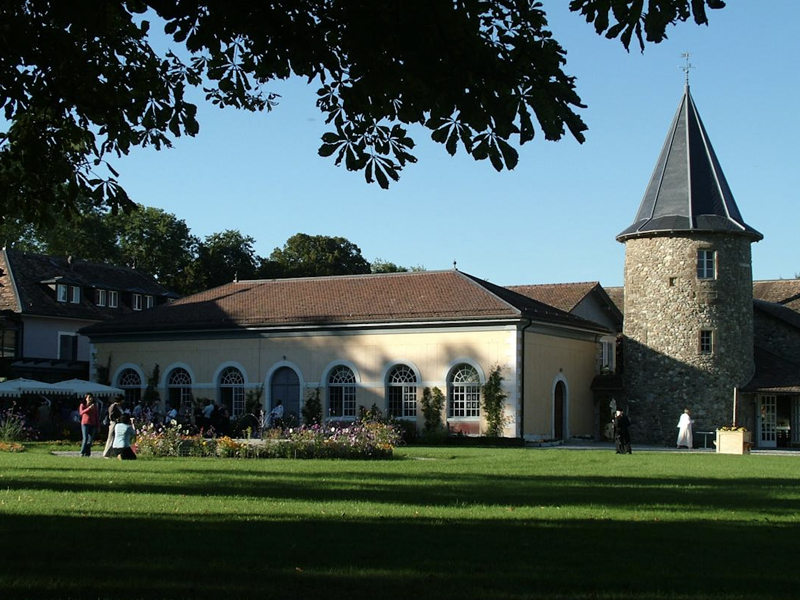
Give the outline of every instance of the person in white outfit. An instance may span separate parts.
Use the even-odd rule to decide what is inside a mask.
[[[690,414],[690,410],[686,408],[680,418],[677,426],[679,430],[677,440],[677,448],[687,448],[691,449],[693,445],[692,427],[693,421]]]

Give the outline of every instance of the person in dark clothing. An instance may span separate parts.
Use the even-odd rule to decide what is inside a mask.
[[[622,410],[617,410],[614,421],[614,429],[616,445],[616,453],[618,454],[622,453],[631,454],[631,441],[629,429],[630,427],[630,419],[624,414]]]

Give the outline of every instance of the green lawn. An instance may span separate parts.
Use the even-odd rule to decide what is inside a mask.
[[[129,462],[52,456],[41,446],[20,454],[0,453],[0,599],[64,599],[207,598],[389,599],[666,598],[797,598],[800,586],[797,564],[800,544],[800,457],[641,452],[628,456],[605,450],[434,448],[402,448],[394,460],[381,462],[200,459],[164,459]]]

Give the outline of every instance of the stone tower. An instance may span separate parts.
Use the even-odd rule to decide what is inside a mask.
[[[764,237],[744,222],[732,195],[687,86],[633,224],[615,238],[625,244],[624,309],[624,369],[626,401],[636,440],[674,445],[677,420],[685,406],[692,410],[697,430],[708,430],[731,423],[734,388],[748,383],[754,372],[751,243]]]

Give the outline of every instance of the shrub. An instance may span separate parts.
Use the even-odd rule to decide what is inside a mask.
[[[12,407],[0,413],[0,441],[5,442],[21,442],[36,439],[35,431],[33,428],[26,426],[26,422],[24,416],[20,413],[16,412]]]
[[[423,391],[422,402],[421,400],[424,419],[424,436],[434,436],[441,435],[442,432],[446,433],[442,420],[442,412],[445,404],[444,395],[438,387],[430,388],[426,387]]]
[[[506,422],[504,414],[505,401],[508,397],[502,390],[502,386],[503,378],[501,374],[501,368],[498,364],[492,367],[486,382],[482,387],[483,405],[487,426],[486,435],[490,437],[502,437]]]
[[[304,425],[309,426],[322,423],[322,405],[320,397],[320,389],[316,388],[315,390],[309,392],[307,396],[301,411]]]

